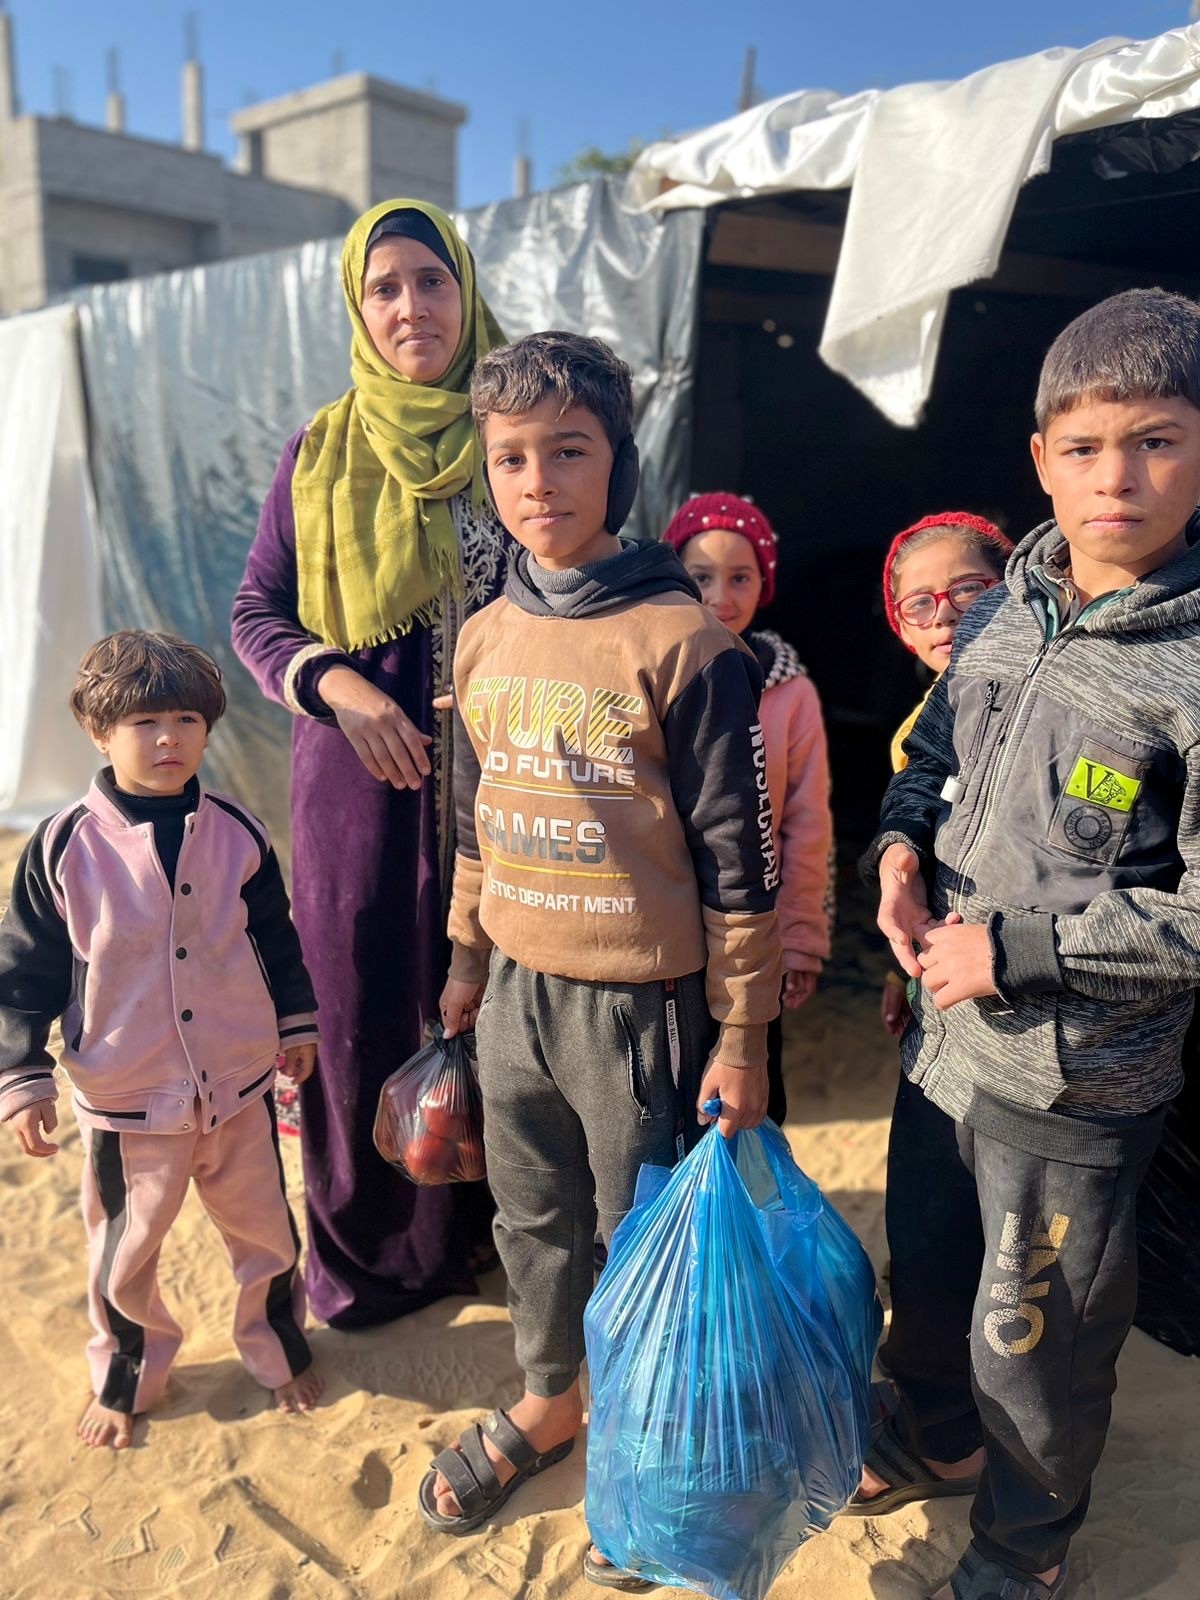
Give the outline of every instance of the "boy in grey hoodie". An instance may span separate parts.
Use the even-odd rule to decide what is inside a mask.
[[[974,1491],[971,1547],[935,1600],[1047,1600],[1065,1586],[1069,1540],[1081,1524],[1108,1427],[1115,1369],[1136,1305],[1135,1195],[1159,1137],[1164,1107],[1181,1086],[1180,1051],[1200,973],[1200,399],[1200,306],[1157,289],[1119,294],[1076,319],[1051,346],[1040,375],[1032,456],[1056,515],[1016,548],[1003,584],[982,598],[959,625],[952,662],[905,744],[910,765],[892,781],[865,868],[881,885],[880,925],[902,966],[921,983],[902,1051],[914,1126],[902,1144],[922,1160],[888,1172],[893,1287],[905,1337],[888,1343],[901,1408],[878,1433],[853,1510],[873,1516],[911,1500]],[[923,1196],[958,1166],[973,1175],[979,1214],[955,1220],[950,1238],[933,1237]],[[961,1268],[964,1239],[975,1240],[970,1272]]]

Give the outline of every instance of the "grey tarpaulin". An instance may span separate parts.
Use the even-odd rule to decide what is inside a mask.
[[[642,461],[642,488],[629,528],[637,537],[658,537],[688,489],[691,414],[704,217],[700,209],[678,212],[681,228],[647,232],[644,216],[622,209],[616,184],[599,181],[487,206],[465,215],[462,231],[478,262],[487,296],[506,331],[513,336],[542,328],[566,328],[604,338],[633,367],[637,413],[637,434]]]
[[[340,239],[91,291],[80,303],[85,380],[90,410],[90,450],[98,501],[105,625],[170,628],[214,652],[228,676],[230,712],[214,736],[207,766],[210,783],[234,792],[263,817],[281,847],[288,838],[288,715],[263,701],[229,646],[229,612],[260,508],[285,440],[320,406],[347,387],[349,339],[339,275]],[[700,212],[681,212],[664,221],[624,212],[609,179],[487,207],[461,218],[488,300],[510,336],[555,325],[606,337],[634,369],[646,487],[631,526],[635,533],[658,533],[685,492],[703,221]]]

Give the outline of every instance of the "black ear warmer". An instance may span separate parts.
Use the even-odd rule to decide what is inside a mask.
[[[622,442],[615,454],[609,482],[605,525],[610,534],[616,535],[628,519],[633,507],[639,483],[640,463],[639,452],[634,438],[631,433]]]
[[[610,534],[616,535],[626,522],[632,510],[639,484],[640,470],[639,450],[631,433],[622,442],[615,453],[609,481],[605,525]],[[495,511],[496,505],[490,482],[485,452],[482,459],[482,476],[489,500]]]

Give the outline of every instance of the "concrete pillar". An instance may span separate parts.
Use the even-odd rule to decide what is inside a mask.
[[[524,154],[518,154],[514,161],[513,174],[513,194],[515,198],[523,199],[528,197],[531,191],[532,166],[530,158]]]
[[[118,91],[110,91],[106,98],[106,127],[109,132],[121,134],[125,132],[126,122],[126,107],[124,95]]]
[[[14,36],[11,15],[6,9],[0,9],[0,125],[9,122],[15,118],[19,110],[17,91]]]
[[[186,149],[199,151],[205,148],[205,129],[203,68],[197,60],[189,60],[183,66],[181,83],[182,99],[183,143]]]

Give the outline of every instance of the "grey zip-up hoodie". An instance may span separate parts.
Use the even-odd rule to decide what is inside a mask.
[[[989,926],[999,997],[965,1002],[940,1013],[921,989],[901,1048],[904,1068],[938,1106],[969,1124],[980,1097],[1085,1118],[1127,1118],[1151,1111],[1171,1098],[1181,1085],[1180,1053],[1200,972],[1200,522],[1193,518],[1186,553],[1056,633],[1038,568],[1066,554],[1062,533],[1050,522],[1028,535],[1011,557],[1004,583],[978,600],[959,624],[950,668],[935,687],[905,746],[910,762],[886,790],[879,833],[862,864],[871,877],[887,844],[904,839],[921,854],[931,886],[931,910]]]

